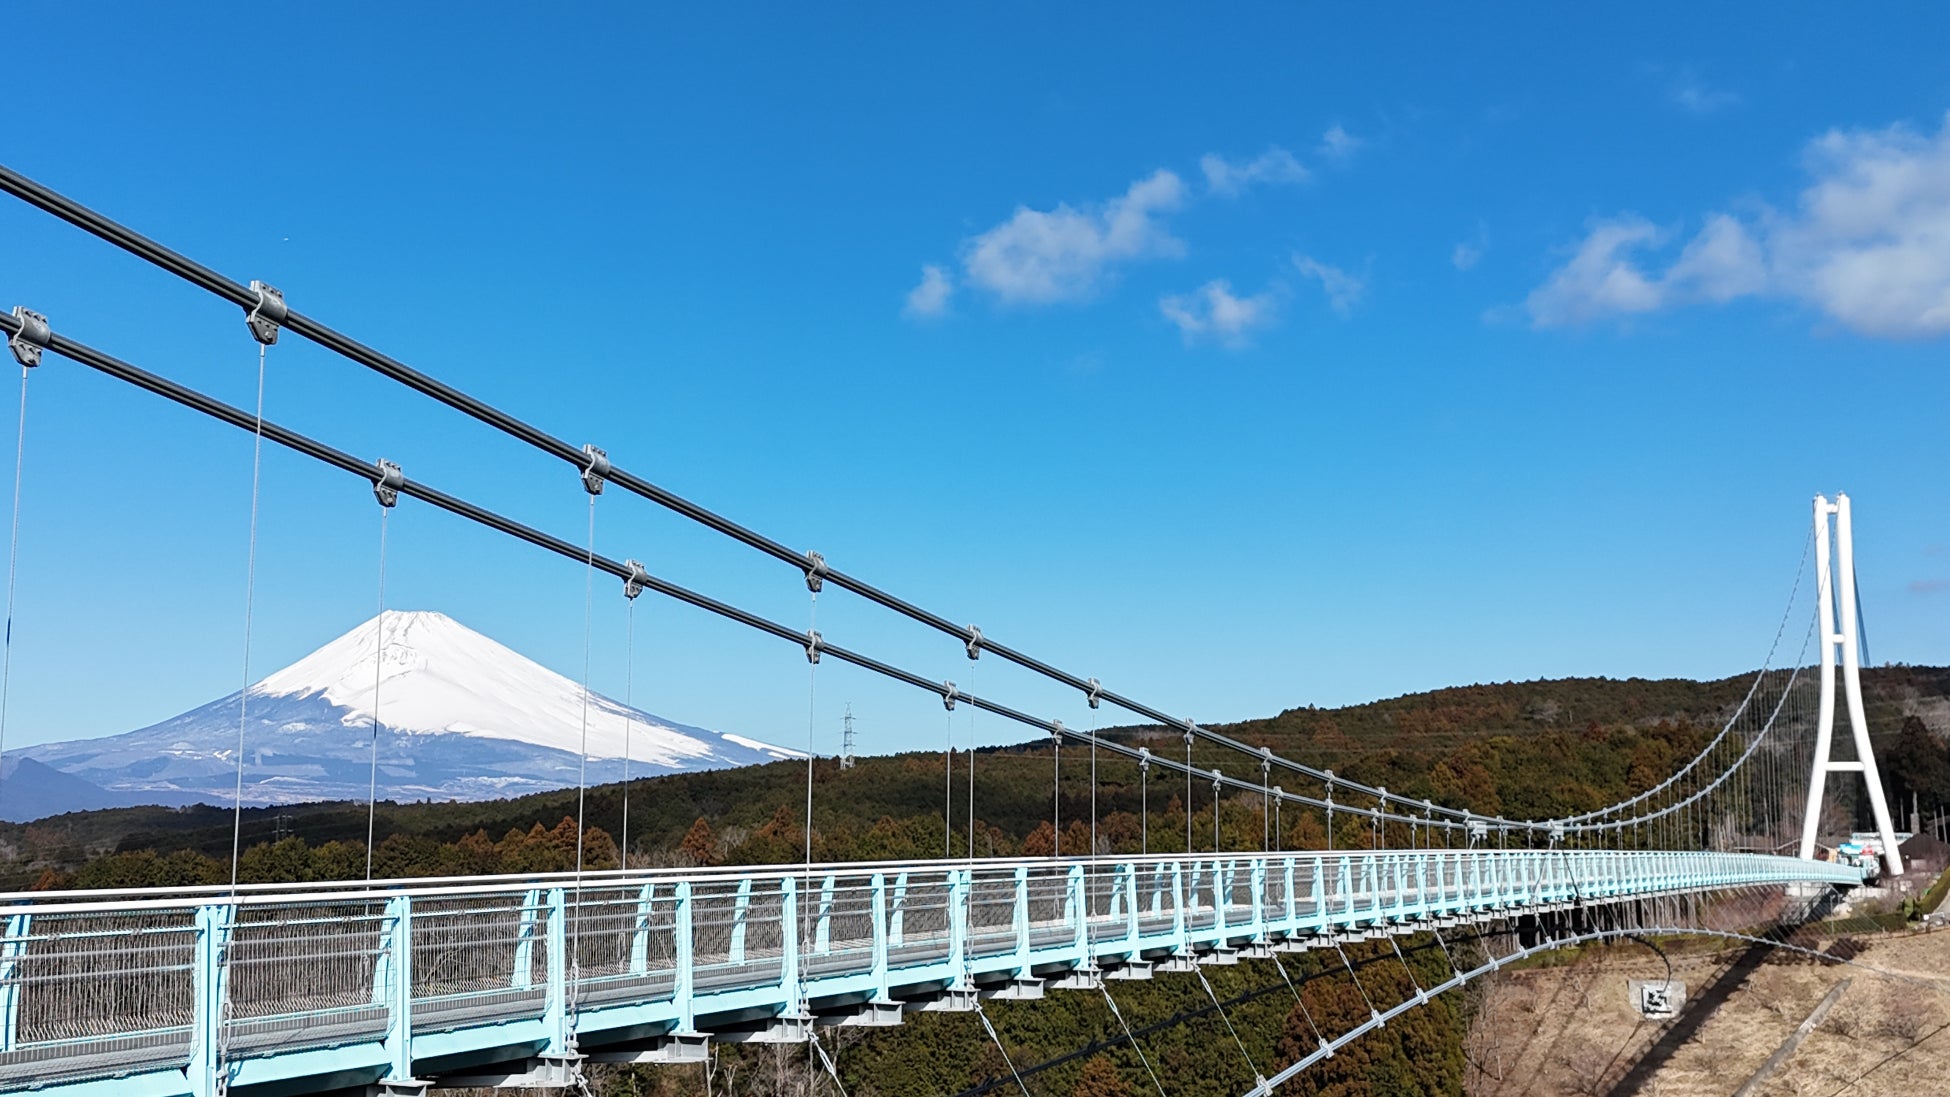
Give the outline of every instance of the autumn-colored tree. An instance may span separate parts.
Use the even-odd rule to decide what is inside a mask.
[[[1071,1092],[1071,1097],[1131,1097],[1131,1092],[1114,1064],[1107,1056],[1099,1054],[1087,1061],[1076,1085]]]
[[[688,865],[704,867],[716,864],[719,858],[718,842],[705,817],[699,815],[679,844],[679,855]]]

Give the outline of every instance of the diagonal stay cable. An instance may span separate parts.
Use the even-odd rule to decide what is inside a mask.
[[[970,645],[971,655],[985,650],[1021,667],[1160,724],[1255,758],[1263,757],[1258,748],[1101,687],[1094,682],[985,637],[974,626],[964,626],[837,569],[656,484],[612,465],[608,479],[622,488],[809,574],[814,573],[846,590]],[[583,449],[287,306],[281,319],[283,328],[507,434],[548,455],[581,468],[588,459]],[[252,308],[259,299],[250,288],[10,168],[0,165],[0,189],[239,307]],[[1376,799],[1379,804],[1399,803],[1412,810],[1424,806],[1357,782],[1334,778],[1342,787]],[[1272,760],[1286,769],[1322,781],[1330,779],[1325,771],[1273,754]],[[1477,817],[1464,809],[1439,806],[1435,809],[1458,821]],[[1542,824],[1497,819],[1519,827]]]
[[[981,1004],[979,996],[975,1000],[975,1011],[984,1029],[1003,1059],[1018,1087],[1025,1097],[1033,1097],[1021,1075],[1016,1069],[1013,1062]]]
[[[1167,1097],[1160,1081],[1141,1046],[1123,1016],[1105,981],[1101,978],[1097,980],[1098,986],[1111,1012],[1132,1048],[1137,1054],[1147,1073],[1161,1097]]]

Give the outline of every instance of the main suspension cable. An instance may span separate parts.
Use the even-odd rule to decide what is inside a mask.
[[[824,653],[946,699],[951,696],[970,704],[971,732],[968,817],[970,858],[974,856],[974,717],[982,710],[1051,735],[1064,735],[1136,761],[1149,757],[1164,767],[1193,775],[1189,748],[1194,732],[1187,730],[1188,761],[1184,764],[1018,711],[849,650],[660,579],[443,492],[397,476],[397,491],[488,527],[686,603],[806,648],[810,657]],[[266,439],[377,484],[389,480],[382,468],[122,361],[53,332],[46,343],[53,352],[219,420],[250,431],[259,442]],[[1367,818],[1383,817],[1403,822],[1416,817],[1332,802],[1334,788],[1366,788],[1323,770],[1330,791],[1326,800],[1292,792],[1281,793],[1286,800]],[[1503,835],[1513,826],[1535,831],[1561,825],[1538,821],[1522,822],[1440,807],[1433,811],[1457,816],[1464,821],[1494,822]],[[1234,777],[1213,776],[1222,788],[1259,793],[1262,787]],[[977,631],[967,645],[972,660],[983,650],[994,650]],[[18,331],[19,321],[0,313],[0,330]],[[1612,820],[1578,829],[1615,830],[1623,823]],[[1405,798],[1374,791],[1378,801],[1409,803]],[[1191,803],[1188,789],[1186,849],[1190,850]],[[834,573],[820,563],[818,575],[830,580]],[[1413,802],[1428,823],[1426,802]],[[1445,819],[1437,825],[1452,827],[1463,824]],[[1100,695],[1120,703],[1108,692]],[[233,829],[240,830],[240,814]]]

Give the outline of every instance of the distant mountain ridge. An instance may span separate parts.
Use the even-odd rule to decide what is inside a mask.
[[[137,804],[231,803],[235,790],[240,700],[244,704],[244,803],[276,805],[323,800],[364,800],[368,792],[375,711],[378,723],[378,798],[479,801],[576,786],[587,742],[587,780],[592,784],[622,779],[626,756],[631,775],[649,776],[769,762],[802,754],[751,739],[669,721],[583,689],[580,685],[437,612],[393,611],[366,622],[249,688],[148,727],[115,736],[34,746],[7,752],[7,769],[40,766],[70,780],[52,788],[24,789],[25,782],[0,777],[0,818],[18,822],[56,812]]]

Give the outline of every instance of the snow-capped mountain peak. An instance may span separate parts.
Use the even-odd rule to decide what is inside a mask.
[[[253,804],[364,798],[376,710],[381,798],[485,799],[574,785],[581,774],[594,784],[619,779],[625,771],[640,776],[759,763],[804,755],[754,739],[675,723],[609,699],[438,612],[401,610],[369,620],[250,687],[245,711],[245,798]],[[121,797],[151,797],[150,802],[228,802],[232,793],[241,696],[235,693],[160,723],[120,735],[24,748],[7,756],[29,758]]]

